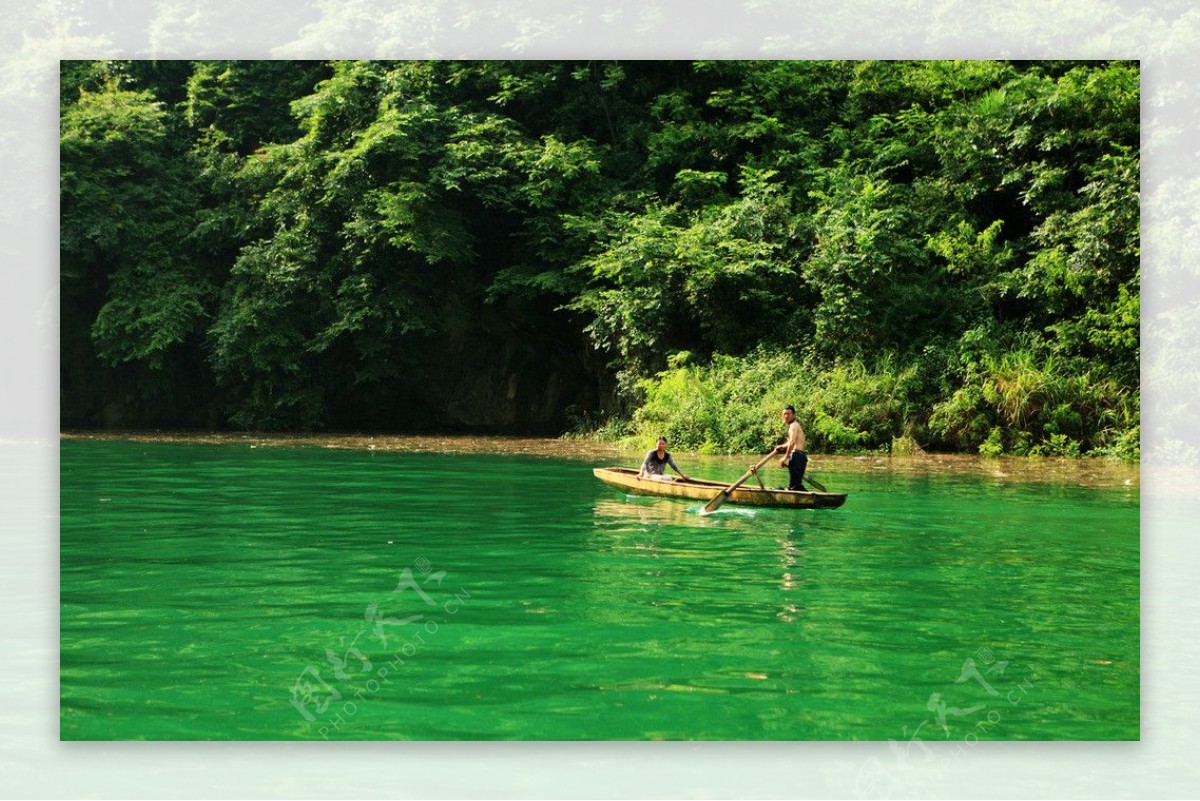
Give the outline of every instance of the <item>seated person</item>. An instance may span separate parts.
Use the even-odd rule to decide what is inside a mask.
[[[690,480],[676,465],[670,453],[666,450],[667,442],[664,437],[658,437],[656,448],[648,451],[639,471],[638,479],[649,478],[653,480],[674,480],[664,474],[665,466],[669,464],[679,475],[683,480]]]

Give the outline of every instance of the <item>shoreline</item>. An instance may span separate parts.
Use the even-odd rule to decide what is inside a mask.
[[[295,434],[238,432],[86,431],[68,430],[60,432],[59,441],[110,441],[264,447],[314,447],[384,453],[509,454],[591,461],[606,459],[622,464],[637,461],[644,451],[588,440],[541,437],[486,435],[437,435]],[[830,455],[810,453],[810,468],[817,477],[826,471],[860,474],[879,473],[902,475],[966,474],[1016,482],[1064,484],[1087,487],[1141,488],[1141,465],[1112,459],[1014,456],[986,457],[976,455],[927,453],[899,456],[871,454],[857,455]],[[724,468],[742,465],[748,455],[715,455],[673,450],[694,465]]]

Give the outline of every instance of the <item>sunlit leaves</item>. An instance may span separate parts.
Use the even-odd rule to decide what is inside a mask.
[[[806,407],[814,438],[833,447],[883,447],[891,438],[925,436],[933,447],[1066,452],[1125,448],[1139,421],[1125,394],[1137,389],[1140,299],[1138,65],[1125,62],[888,61],[534,62],[358,61],[308,63],[223,61],[168,64],[113,62],[65,65],[62,128],[62,265],[72,336],[120,369],[162,369],[196,360],[214,371],[230,419],[242,426],[319,426],[363,414],[366,400],[401,398],[446,361],[434,345],[454,341],[463,376],[517,375],[517,356],[537,363],[550,350],[586,367],[588,392],[631,408],[672,363],[671,393],[698,392],[695,414],[727,431],[747,430],[758,408],[722,360],[783,351],[812,378],[817,398]],[[1092,397],[1076,385],[1085,376],[1108,388]],[[743,389],[724,395],[711,383],[728,379]],[[723,434],[720,447],[744,447],[747,440]]]
[[[762,336],[743,324],[747,316],[758,317],[761,325],[778,322],[788,279],[795,280],[794,265],[783,251],[793,234],[787,196],[770,172],[746,169],[739,199],[688,210],[676,204],[652,203],[642,214],[610,214],[607,247],[582,262],[594,279],[571,306],[594,317],[588,329],[598,342],[618,353],[626,369],[648,370],[665,363],[664,345],[678,349],[688,346],[688,332],[700,332],[704,339],[729,350],[749,347]]]
[[[906,200],[906,188],[862,175],[835,173],[829,191],[813,192],[819,203],[815,216],[816,244],[804,267],[804,275],[820,294],[820,303],[814,311],[817,344],[823,351],[862,355],[883,350],[905,349],[926,339],[931,317],[947,311],[937,295],[945,290],[936,273],[927,270],[928,258],[918,239],[923,222]]]
[[[81,92],[75,102],[66,106],[61,120],[62,176],[62,220],[61,237],[64,279],[83,283],[64,287],[69,296],[100,279],[110,287],[89,329],[99,356],[112,364],[139,362],[153,369],[161,368],[170,350],[198,331],[216,291],[186,251],[179,252],[171,243],[183,243],[195,212],[196,197],[178,160],[169,150],[167,113],[149,92],[110,88]]]

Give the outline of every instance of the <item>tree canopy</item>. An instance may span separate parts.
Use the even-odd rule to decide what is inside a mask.
[[[888,448],[897,443],[975,452],[1137,454],[1139,419],[1139,72],[1137,63],[960,61],[455,62],[457,61],[63,62],[61,86],[62,414],[64,425],[177,426],[271,429],[561,431],[600,427],[612,435],[669,431],[677,446],[723,450],[758,447],[782,401],[795,403],[815,449]]]

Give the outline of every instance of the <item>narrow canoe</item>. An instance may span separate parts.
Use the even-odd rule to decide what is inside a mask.
[[[594,475],[605,483],[631,493],[709,501],[729,484],[697,479],[685,480],[680,479],[668,480],[638,479],[638,470],[618,467],[594,468]],[[843,493],[826,493],[764,488],[743,484],[730,495],[728,502],[740,505],[792,508],[836,508],[843,505],[847,496]]]

